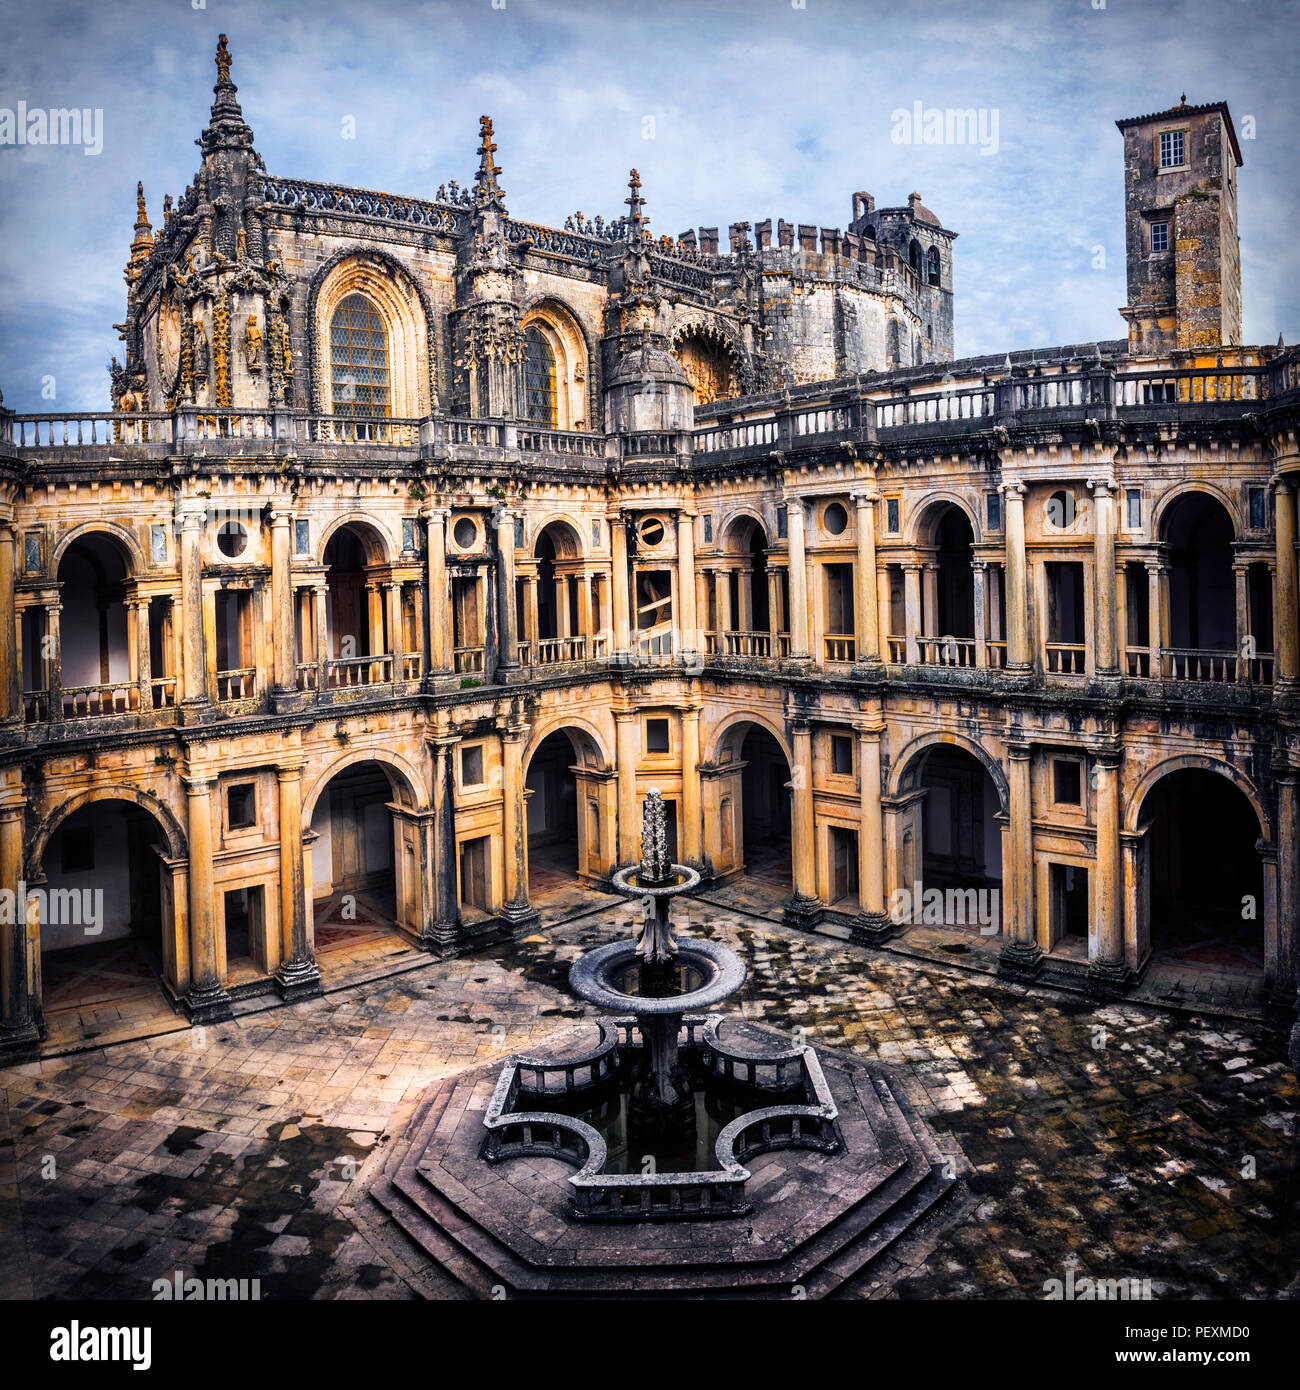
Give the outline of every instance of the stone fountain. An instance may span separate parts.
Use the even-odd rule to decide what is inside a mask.
[[[572,1034],[556,1036],[542,1052],[475,1067],[431,1085],[404,1136],[392,1148],[370,1194],[431,1259],[479,1296],[651,1296],[788,1298],[792,1283],[814,1298],[835,1292],[849,1281],[899,1268],[885,1253],[915,1257],[922,1229],[928,1241],[954,1209],[955,1174],[896,1078],[877,1063],[796,1042],[768,1028],[711,1011],[743,986],[747,971],[735,951],[673,929],[672,902],[699,884],[699,872],[669,860],[663,798],[653,790],[644,799],[640,862],[613,875],[614,890],[643,903],[640,933],[586,952],[569,969],[570,988],[608,1014]],[[665,1233],[665,1223],[684,1223],[681,1240]]]

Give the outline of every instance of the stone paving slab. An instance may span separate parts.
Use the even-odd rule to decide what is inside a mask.
[[[533,1050],[549,1035],[593,1014],[567,992],[567,967],[580,951],[631,933],[633,906],[610,900],[574,922],[549,921],[531,942],[505,943],[474,959],[428,963],[413,972],[212,1026],[0,1069],[0,1296],[148,1298],[154,1277],[260,1277],[263,1298],[463,1298],[464,1291],[357,1200],[430,1083],[514,1051]],[[852,1286],[856,1296],[1042,1298],[1043,1282],[1072,1268],[1099,1278],[1151,1278],[1156,1298],[1264,1298],[1300,1293],[1300,1218],[1294,1172],[1300,1096],[1280,1042],[1250,1020],[1198,1020],[1128,1003],[1103,1007],[797,932],[779,924],[693,901],[689,931],[725,942],[744,957],[750,977],[734,1004],[737,1015],[888,1065],[978,1200],[971,1218],[916,1255],[899,1252],[887,1287]]]

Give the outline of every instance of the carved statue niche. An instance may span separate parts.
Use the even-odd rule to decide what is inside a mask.
[[[247,324],[244,334],[244,352],[247,369],[251,373],[260,373],[262,366],[262,334],[256,323],[256,315],[250,313],[247,320]]]
[[[293,363],[293,353],[290,332],[287,324],[282,320],[279,326],[279,341],[281,372],[286,383],[292,382],[294,370]]]
[[[197,320],[193,324],[193,352],[192,367],[194,378],[198,380],[207,380],[209,368],[209,346],[207,337],[202,323]]]

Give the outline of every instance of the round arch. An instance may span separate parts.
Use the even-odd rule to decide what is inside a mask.
[[[547,739],[558,732],[566,734],[574,748],[576,760],[582,762],[584,752],[594,752],[597,760],[590,770],[597,771],[608,771],[611,766],[601,733],[591,722],[569,711],[565,711],[533,726],[532,735],[523,753],[523,775],[526,779],[529,767],[536,752]],[[580,746],[573,736],[575,731],[586,741],[587,747]]]
[[[741,508],[727,514],[718,532],[720,547],[724,552],[749,554],[749,541],[755,528],[762,532],[765,544],[769,543],[768,527],[757,513],[746,508]]]
[[[422,418],[430,414],[436,398],[434,347],[429,308],[420,289],[407,270],[393,258],[379,251],[350,249],[339,253],[317,274],[309,294],[308,309],[312,353],[311,372],[313,409],[322,414],[332,414],[330,324],[339,305],[351,294],[361,294],[377,309],[387,331],[391,416],[398,418]]]
[[[947,731],[938,731],[919,735],[906,745],[892,764],[887,795],[894,797],[911,788],[924,763],[925,755],[935,747],[946,745],[959,748],[968,753],[985,768],[991,779],[998,796],[1000,813],[1006,814],[1009,808],[1009,790],[1005,775],[999,763],[978,743],[963,735]]]
[[[725,741],[741,723],[759,726],[772,736],[779,746],[789,766],[793,767],[793,754],[782,724],[757,711],[729,713],[712,732],[706,744],[709,750],[705,762],[716,764]]]
[[[1153,534],[1164,541],[1168,516],[1182,501],[1193,495],[1203,495],[1218,503],[1226,513],[1232,528],[1234,541],[1239,537],[1243,528],[1237,505],[1227,493],[1209,483],[1198,480],[1190,480],[1178,486],[1176,490],[1161,497],[1156,505],[1152,520]]]
[[[553,541],[558,538],[564,541],[564,548],[556,547],[556,559],[580,559],[586,556],[582,529],[578,522],[567,513],[558,513],[548,516],[537,525],[531,537],[530,552],[535,555],[538,543],[545,532],[553,528]]]
[[[525,304],[520,321],[521,333],[531,329],[539,333],[550,348],[556,364],[556,428],[564,430],[587,429],[593,416],[593,395],[589,388],[591,375],[590,364],[592,356],[586,335],[575,313],[562,301],[549,294]]]
[[[127,578],[135,578],[146,566],[144,553],[135,534],[127,528],[109,521],[98,520],[84,523],[72,528],[59,537],[51,553],[49,563],[49,575],[56,577],[61,563],[68,550],[78,541],[92,535],[101,535],[113,542],[123,551]]]
[[[979,545],[982,540],[977,513],[966,498],[953,491],[943,490],[930,493],[924,505],[914,512],[909,530],[908,543],[912,545],[927,545],[933,543],[933,534],[948,507],[954,507],[961,512],[970,526],[973,545]]]
[[[175,860],[187,858],[187,838],[181,824],[165,803],[153,795],[130,786],[113,784],[86,790],[72,796],[48,813],[33,831],[24,853],[24,863],[29,866],[40,864],[53,834],[66,819],[88,805],[103,801],[124,801],[134,804],[152,816],[165,836],[168,858]]]
[[[733,398],[745,390],[744,358],[738,344],[713,321],[694,315],[674,325],[671,334],[671,349],[690,381],[697,405],[708,404],[715,400]],[[716,384],[718,389],[709,391],[706,378],[722,363],[726,365],[726,380]],[[693,344],[697,345],[694,351],[685,351]]]
[[[323,768],[303,797],[303,821],[309,824],[320,796],[337,775],[355,765],[370,762],[377,764],[388,777],[395,793],[394,799],[413,810],[425,810],[430,805],[419,773],[407,759],[389,749],[357,748],[341,755]]]
[[[1123,811],[1123,827],[1126,832],[1137,832],[1141,827],[1143,806],[1149,794],[1160,781],[1173,772],[1190,769],[1200,770],[1219,774],[1229,781],[1245,796],[1256,816],[1261,830],[1261,840],[1265,846],[1271,845],[1273,836],[1272,826],[1263,801],[1254,783],[1230,763],[1205,754],[1187,753],[1164,760],[1149,771],[1131,792]]]
[[[322,564],[329,543],[338,532],[345,528],[353,528],[366,551],[367,564],[386,564],[397,548],[392,537],[387,534],[380,522],[362,513],[351,512],[336,517],[330,520],[319,536],[317,560]]]

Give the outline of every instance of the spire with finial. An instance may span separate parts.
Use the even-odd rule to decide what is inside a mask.
[[[148,218],[142,181],[137,182],[137,208],[133,239],[131,243],[129,261],[125,271],[125,277],[129,285],[133,286],[153,247],[152,228]]]
[[[475,176],[475,200],[481,207],[492,203],[503,206],[504,191],[496,179],[502,170],[496,165],[493,157],[497,148],[493,138],[493,122],[489,116],[483,114],[480,118],[480,144],[478,148],[479,166]]]
[[[648,222],[643,213],[645,201],[641,196],[641,181],[638,170],[634,168],[630,171],[629,182],[629,198],[624,201],[629,208],[628,227],[628,240],[637,241],[648,235]]]
[[[210,121],[197,142],[205,155],[223,149],[251,149],[253,144],[253,131],[245,122],[236,94],[237,88],[230,78],[231,58],[227,45],[227,35],[220,34],[215,59],[218,76],[213,89],[215,99],[211,108]]]

